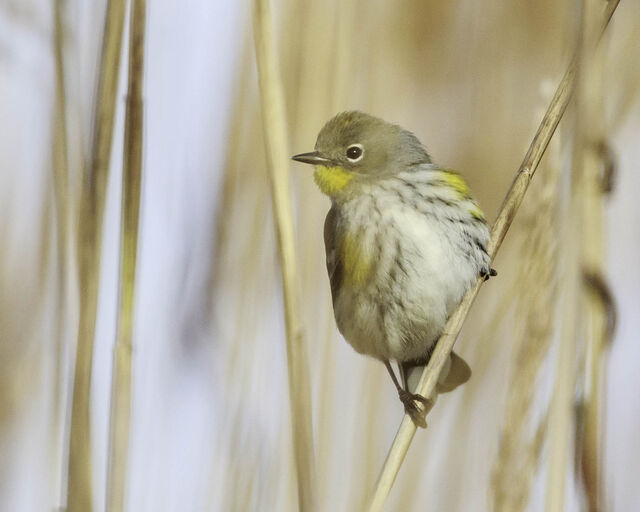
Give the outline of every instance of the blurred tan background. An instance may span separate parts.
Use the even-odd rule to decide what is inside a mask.
[[[251,27],[251,2],[157,1],[148,4],[144,96],[144,160],[134,335],[132,415],[126,509],[140,511],[296,510],[280,277],[268,186]],[[272,1],[287,110],[290,154],[311,150],[322,124],[338,111],[359,108],[415,131],[437,162],[461,171],[492,221],[574,50],[577,35],[579,2],[567,1],[306,1]],[[573,121],[571,107],[553,140],[494,266],[500,274],[483,287],[456,347],[475,372],[464,388],[441,398],[428,418],[429,428],[417,434],[385,510],[483,511],[488,510],[544,510],[548,437],[545,420],[555,377],[555,356],[560,331],[563,260],[559,240],[568,192]],[[64,507],[73,368],[78,320],[77,262],[68,253],[68,292],[61,301],[53,159],[57,138],[53,1],[1,0],[0,9],[0,510],[39,511]],[[603,421],[603,511],[640,511],[640,399],[637,370],[640,359],[640,85],[640,3],[622,0],[604,39],[603,131],[618,161],[614,190],[604,199],[604,273],[617,303],[618,325],[606,356]],[[303,320],[311,371],[318,510],[358,510],[367,500],[403,413],[383,366],[354,353],[335,330],[325,269],[322,226],[329,202],[315,187],[308,167],[291,165]],[[91,398],[93,508],[104,510],[112,349],[115,337],[126,58],[123,59],[105,215]],[[68,206],[76,226],[81,179],[89,154],[105,1],[63,1],[63,47],[68,145]],[[579,470],[567,474],[566,511],[587,510]],[[575,389],[577,405],[585,390],[581,373]],[[584,368],[584,346],[575,357]]]

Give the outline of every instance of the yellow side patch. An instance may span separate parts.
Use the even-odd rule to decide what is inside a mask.
[[[317,166],[314,173],[314,180],[323,193],[329,196],[335,196],[340,194],[351,181],[353,178],[353,174],[341,167],[335,167]]]
[[[346,283],[352,286],[361,286],[365,284],[372,271],[372,260],[360,244],[358,238],[349,235],[345,235],[342,241],[342,253],[344,265],[344,279]]]
[[[455,190],[462,198],[470,196],[470,190],[468,186],[462,177],[458,174],[450,170],[445,170],[442,174],[442,178],[443,182],[451,188]]]
[[[484,214],[483,213],[478,206],[474,204],[469,211],[472,216],[476,219],[481,220],[485,220]]]

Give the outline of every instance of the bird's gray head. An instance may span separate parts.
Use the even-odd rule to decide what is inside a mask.
[[[349,111],[338,114],[327,122],[319,133],[313,152],[296,155],[292,159],[302,162],[317,165],[314,177],[322,192],[335,198],[348,190],[358,189],[354,185],[393,175],[399,172],[411,169],[413,166],[431,162],[429,155],[418,139],[410,132],[376,117],[357,111]]]

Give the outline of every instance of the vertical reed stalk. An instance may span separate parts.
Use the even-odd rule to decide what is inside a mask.
[[[603,498],[602,485],[603,444],[604,434],[601,430],[603,415],[606,411],[605,389],[606,377],[606,350],[613,333],[613,323],[611,319],[613,303],[605,285],[603,289],[602,259],[599,265],[596,259],[588,261],[589,256],[599,257],[596,252],[590,255],[586,245],[591,243],[591,249],[597,249],[602,235],[602,205],[595,195],[596,191],[590,190],[595,183],[589,181],[593,176],[585,174],[585,191],[583,199],[584,225],[583,249],[584,263],[588,284],[596,284],[595,288],[588,293],[586,308],[588,354],[586,370],[586,392],[582,434],[581,461],[583,481],[590,512],[596,512],[602,509]],[[589,172],[589,168],[585,165],[585,173]],[[593,208],[587,214],[586,208]],[[597,194],[602,194],[598,189]]]
[[[102,227],[109,168],[120,64],[120,55],[125,9],[125,0],[109,0],[106,14],[97,99],[94,121],[91,162],[85,176],[81,195],[78,234],[78,249],[80,298],[80,314],[76,354],[70,436],[67,499],[68,512],[92,512],[92,478],[90,422],[90,392],[102,240]]]
[[[233,101],[230,129],[228,139],[229,143],[227,155],[227,160],[224,165],[224,174],[220,191],[217,197],[218,206],[215,216],[216,221],[215,232],[215,251],[213,257],[213,266],[211,274],[210,290],[212,295],[217,291],[225,271],[225,252],[228,248],[231,230],[231,225],[229,221],[232,217],[236,198],[235,194],[238,181],[238,169],[240,160],[242,135],[248,111],[248,85],[250,81],[249,74],[251,60],[248,40],[243,46],[240,59],[242,63]]]
[[[561,240],[560,251],[564,258],[561,285],[561,316],[562,320],[558,351],[556,359],[556,377],[549,415],[550,454],[547,482],[546,512],[561,512],[564,508],[565,483],[568,470],[570,440],[573,421],[573,405],[576,377],[576,351],[580,310],[579,306],[581,273],[579,264],[580,256],[579,251],[580,213],[577,207],[577,203],[580,185],[575,174],[572,181],[570,202]]]
[[[516,279],[519,289],[515,297],[515,310],[516,328],[513,333],[514,354],[498,454],[492,471],[492,492],[494,511],[499,512],[523,512],[529,501],[532,480],[538,467],[540,447],[544,438],[546,422],[532,434],[531,426],[537,389],[535,384],[544,361],[547,356],[553,335],[557,272],[557,242],[558,194],[561,164],[559,152],[560,141],[557,135],[551,142],[548,151],[548,156],[538,183],[530,193],[529,201],[523,205],[524,215],[527,221],[522,238],[520,252],[520,265]]]
[[[280,252],[287,338],[287,353],[295,465],[297,480],[299,509],[304,512],[314,509],[313,484],[313,446],[310,392],[310,377],[305,340],[302,331],[299,306],[297,260],[294,239],[289,170],[289,157],[283,89],[279,75],[268,0],[254,0],[254,38],[260,90],[263,125],[277,234]]]
[[[549,428],[551,439],[546,510],[550,512],[561,512],[564,508],[565,482],[569,469],[569,450],[574,420],[574,395],[576,380],[575,356],[577,345],[577,336],[586,331],[580,327],[583,322],[593,325],[600,320],[606,325],[606,319],[596,313],[597,318],[592,321],[587,318],[581,304],[582,265],[584,256],[581,251],[588,250],[592,258],[598,259],[591,247],[596,242],[592,238],[585,238],[585,206],[592,206],[592,197],[585,199],[587,190],[586,183],[589,175],[598,176],[598,159],[596,141],[600,131],[599,114],[602,89],[595,71],[603,67],[596,65],[601,0],[583,0],[578,58],[572,175],[572,183],[566,229],[562,238],[565,261],[564,279],[565,283],[564,311],[557,365],[555,392],[551,406]],[[597,478],[594,474],[598,450],[596,445],[593,458],[585,476],[588,498],[597,500]]]
[[[575,64],[571,63],[557,90],[508,192],[499,211],[491,232],[491,238],[488,249],[489,255],[494,259],[527,191],[529,184],[566,108],[572,93],[575,76]],[[479,279],[465,296],[446,324],[442,335],[438,341],[428,364],[422,374],[416,392],[424,396],[431,396],[441,371],[448,358],[466,317],[483,281]],[[416,426],[409,416],[405,414],[384,464],[368,509],[372,512],[381,510],[392,487],[416,431]],[[620,0],[612,0],[608,3],[603,25],[607,25]]]
[[[584,184],[582,204],[583,226],[582,267],[589,281],[600,283],[586,295],[586,327],[588,348],[586,394],[582,454],[582,472],[590,512],[596,512],[602,509],[602,448],[601,417],[605,409],[603,405],[603,389],[606,375],[604,367],[607,342],[612,334],[613,326],[610,322],[612,303],[607,293],[602,294],[604,260],[603,227],[603,200],[604,186],[601,168],[610,164],[601,150],[604,146],[603,122],[602,108],[604,84],[604,48],[593,48],[593,59],[584,62],[584,122],[585,138],[588,144],[584,154]]]
[[[132,357],[132,340],[134,320],[135,285],[141,187],[143,147],[143,89],[146,0],[132,0],[130,6],[130,29],[129,52],[128,87],[126,107],[122,192],[119,301],[117,337],[113,354],[113,376],[111,400],[109,461],[107,491],[107,510],[111,512],[121,512],[124,508],[125,491],[128,461],[131,399]]]
[[[54,0],[53,8],[54,14],[54,46],[56,91],[53,130],[53,166],[57,235],[57,253],[56,328],[54,349],[54,361],[51,440],[52,446],[52,464],[51,481],[53,485],[56,506],[63,500],[64,488],[62,476],[65,463],[63,434],[64,413],[65,358],[67,343],[65,336],[69,322],[70,295],[72,291],[70,263],[73,252],[70,233],[71,226],[68,147],[67,132],[67,110],[64,57],[64,41],[65,35],[64,18],[65,0]]]

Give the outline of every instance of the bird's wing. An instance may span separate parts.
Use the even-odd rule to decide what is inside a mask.
[[[332,297],[335,303],[338,291],[342,283],[343,268],[341,260],[338,253],[337,242],[337,230],[338,212],[334,206],[329,211],[326,217],[324,227],[324,236],[326,256],[326,264],[331,286]]]

